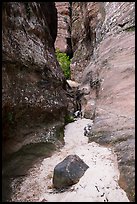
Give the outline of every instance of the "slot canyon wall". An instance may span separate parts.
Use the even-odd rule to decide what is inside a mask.
[[[63,129],[67,112],[67,106],[68,102],[66,94],[66,81],[62,71],[56,59],[54,44],[57,34],[57,11],[53,2],[42,3],[30,2],[26,3],[20,2],[8,2],[2,4],[2,60],[3,64],[2,69],[2,110],[3,132],[3,157],[4,157],[20,149],[25,145],[48,142],[57,143],[59,138],[63,138]]]
[[[68,2],[55,2],[55,5],[57,10],[58,24],[57,37],[55,41],[55,48],[59,48],[61,52],[63,52],[72,57],[72,53],[71,36],[71,4]]]
[[[82,102],[82,109],[84,117],[94,119],[94,124],[89,137],[89,142],[94,141],[104,145],[113,147],[118,157],[118,160],[120,172],[120,178],[119,182],[121,186],[127,193],[130,200],[134,201],[135,191],[135,2],[72,2],[72,24],[71,37],[73,52],[73,56],[71,66],[71,79],[81,83],[79,88],[84,94],[81,100]]]

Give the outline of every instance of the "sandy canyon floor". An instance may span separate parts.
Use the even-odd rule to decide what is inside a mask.
[[[46,158],[42,161],[31,168],[27,176],[19,183],[18,178],[12,182],[12,190],[13,188],[12,201],[15,202],[19,201],[22,202],[30,202],[28,201],[37,202],[129,202],[126,194],[122,188],[118,185],[119,173],[117,161],[117,157],[112,149],[101,146],[94,142],[88,144],[88,137],[84,136],[84,127],[88,124],[92,124],[92,120],[82,118],[84,119],[79,119],[65,126],[65,143],[64,147],[60,150],[55,152],[51,157]],[[81,178],[77,184],[73,185],[65,191],[61,192],[57,192],[52,186],[53,171],[55,166],[70,154],[75,154],[79,156],[89,167]]]

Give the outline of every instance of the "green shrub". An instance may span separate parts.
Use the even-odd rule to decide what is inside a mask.
[[[74,117],[70,115],[66,115],[65,118],[65,125],[67,125],[67,124],[75,121]]]
[[[59,48],[57,48],[55,52],[56,56],[61,68],[62,68],[64,74],[66,79],[69,79],[70,77],[70,64],[71,60],[70,60],[69,56],[66,55],[68,54],[60,52]]]

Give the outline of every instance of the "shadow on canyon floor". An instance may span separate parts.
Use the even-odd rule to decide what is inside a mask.
[[[12,180],[13,180],[18,177],[18,178],[23,179],[24,176],[27,175],[28,172],[31,167],[39,161],[43,159],[44,158],[51,156],[56,149],[56,148],[55,144],[50,143],[46,142],[48,143],[44,143],[30,144],[23,147],[17,152],[14,153],[2,162],[3,163],[2,176],[2,202],[10,202],[11,192],[12,192],[11,185]]]

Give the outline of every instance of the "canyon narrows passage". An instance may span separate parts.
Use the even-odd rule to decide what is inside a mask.
[[[69,202],[86,201],[93,202],[135,202],[135,2],[2,2],[2,9],[2,167],[2,202],[18,201]],[[54,167],[65,158],[73,154],[79,156],[89,167],[77,183],[59,191],[54,188],[52,183]]]

